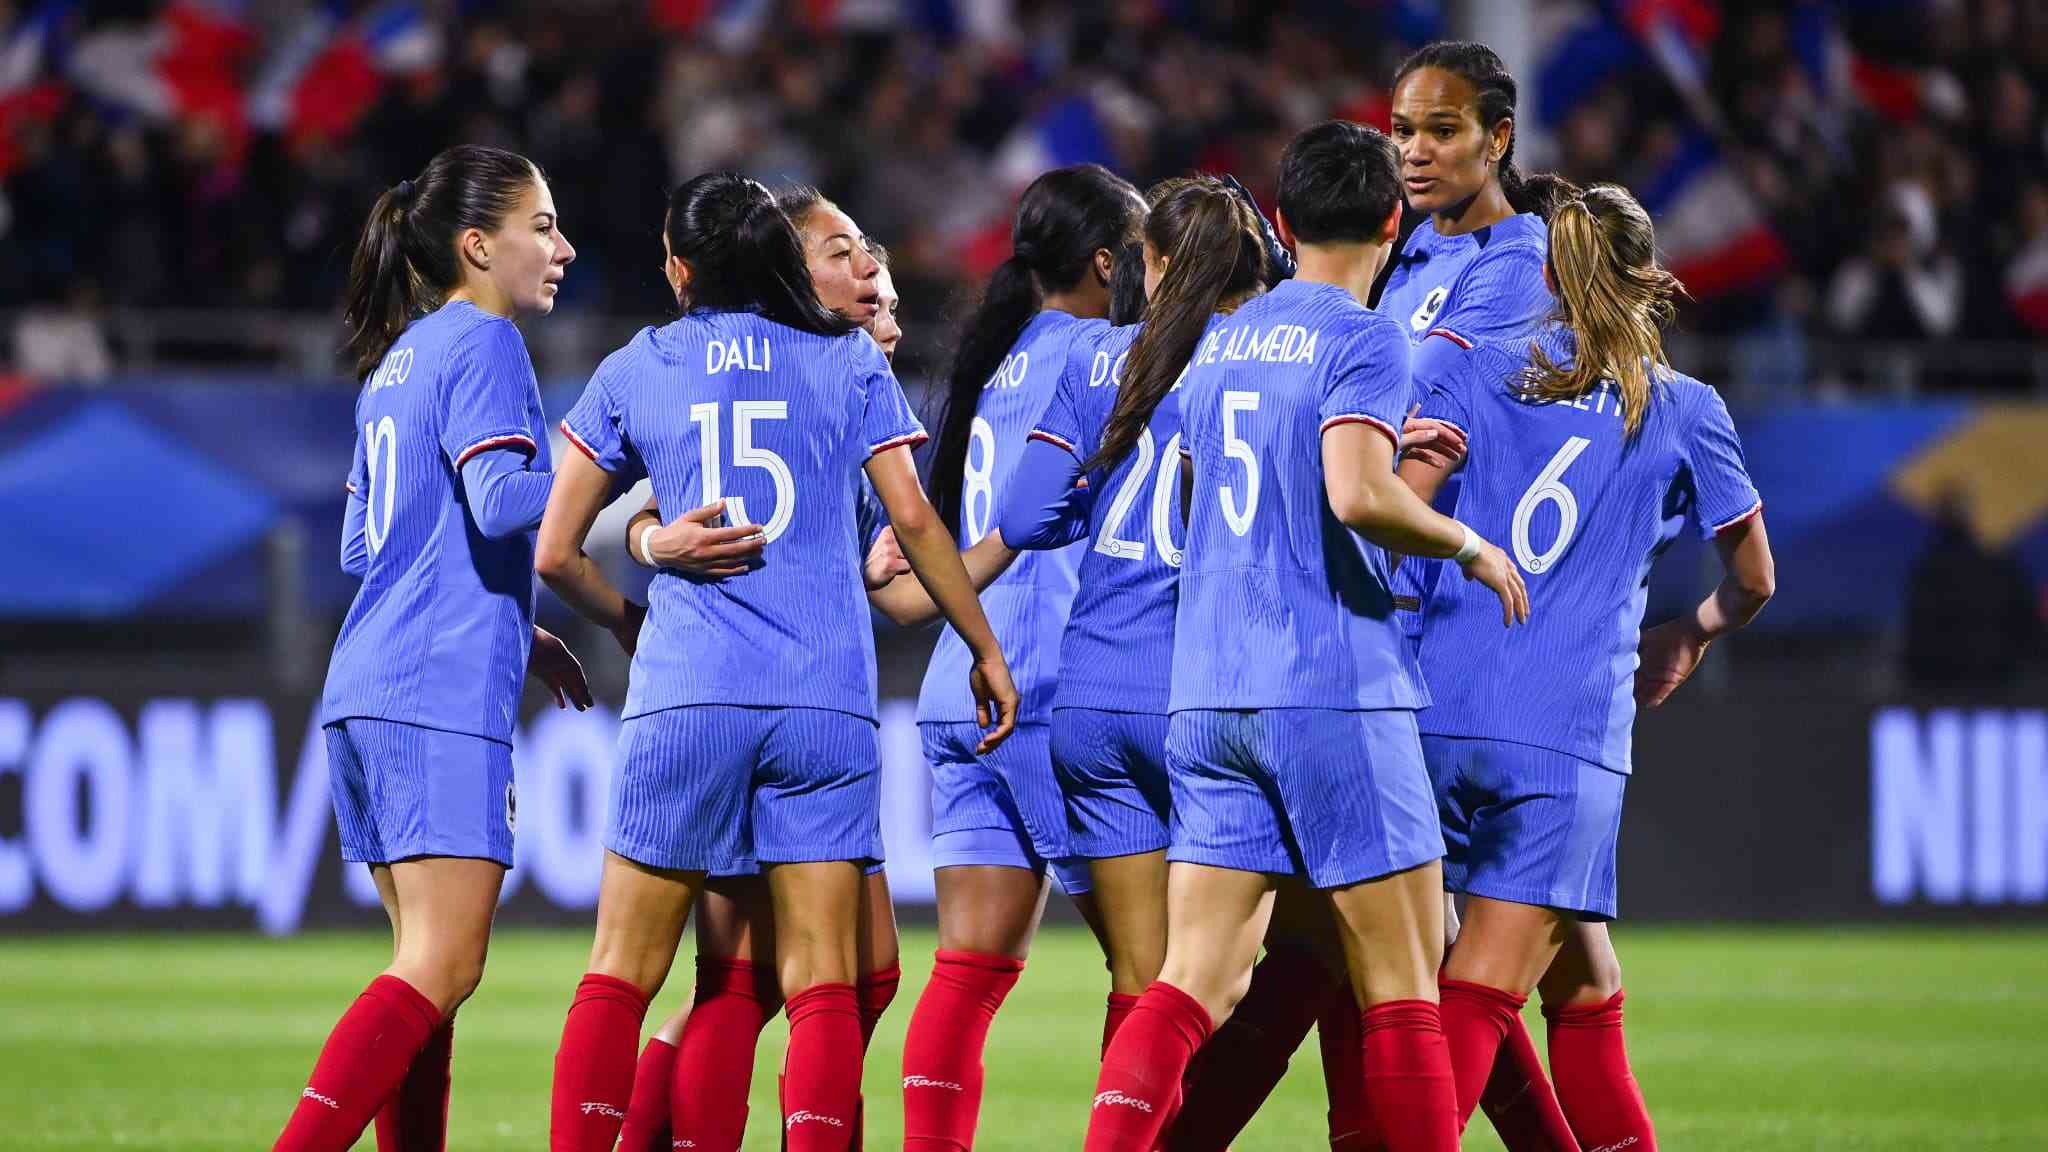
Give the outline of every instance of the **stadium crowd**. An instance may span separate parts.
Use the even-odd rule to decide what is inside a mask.
[[[1008,209],[1025,180],[1051,164],[1100,159],[1140,183],[1193,168],[1238,171],[1263,194],[1288,135],[1325,115],[1383,123],[1392,62],[1448,25],[1433,5],[1312,0],[1278,7],[1237,3],[716,3],[674,0],[405,4],[0,3],[0,309],[12,312],[15,362],[30,375],[93,377],[118,367],[95,318],[111,307],[335,311],[350,232],[377,191],[416,171],[443,142],[459,139],[523,150],[544,163],[582,260],[561,294],[571,312],[652,316],[665,304],[650,225],[671,182],[719,166],[826,188],[897,253],[909,328],[906,368],[930,367],[949,300],[1006,253]],[[2002,0],[1860,5],[1695,3],[1670,5],[1540,8],[1532,26],[1519,159],[1576,179],[1654,186],[1689,137],[1710,136],[1776,245],[1738,284],[1696,293],[1687,326],[1734,338],[1739,373],[1753,387],[1794,386],[1816,340],[2022,341],[2048,331],[2048,176],[2040,95],[2048,69],[2048,5]],[[1667,10],[1705,72],[1697,88],[1657,49],[1656,14]]]

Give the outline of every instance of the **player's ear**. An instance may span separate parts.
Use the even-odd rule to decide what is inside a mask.
[[[1383,224],[1381,231],[1381,242],[1390,245],[1398,238],[1403,209],[1403,201],[1397,198],[1387,220]]]
[[[1109,285],[1114,265],[1115,254],[1109,249],[1105,248],[1099,248],[1094,252],[1093,262],[1096,274],[1101,284],[1105,287]]]
[[[1276,232],[1283,245],[1289,248],[1298,250],[1298,242],[1284,213],[1276,204],[1274,208],[1273,218]]]
[[[692,273],[690,267],[682,258],[671,255],[665,263],[664,271],[679,307],[683,305]]]
[[[1491,164],[1499,164],[1511,147],[1514,125],[1513,117],[1505,117],[1490,129],[1487,150],[1487,161]]]
[[[466,262],[480,271],[489,271],[491,259],[491,248],[489,236],[477,228],[467,228],[458,238],[458,248],[461,255]]]

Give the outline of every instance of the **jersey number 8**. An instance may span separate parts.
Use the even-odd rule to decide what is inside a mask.
[[[1155,459],[1155,445],[1151,429],[1142,429],[1136,446],[1134,463],[1112,500],[1094,548],[1095,552],[1125,560],[1140,561],[1147,555],[1144,540],[1121,539],[1117,534],[1138,499]],[[1168,441],[1163,452],[1157,453],[1159,466],[1154,476],[1150,516],[1153,540],[1164,562],[1172,567],[1180,567],[1182,560],[1181,549],[1174,544],[1171,531],[1173,496],[1178,484],[1178,455],[1181,438],[1177,432]]]
[[[970,547],[979,542],[990,529],[994,512],[993,480],[996,467],[996,447],[994,430],[985,418],[977,416],[972,419],[968,449],[963,466],[963,485],[961,516],[964,538],[962,547]]]
[[[1563,474],[1592,441],[1584,437],[1570,437],[1551,459],[1517,503],[1512,523],[1512,544],[1516,558],[1521,567],[1532,575],[1544,573],[1557,562],[1568,547],[1576,529],[1579,513],[1576,496],[1563,482]],[[1559,520],[1556,537],[1541,554],[1533,551],[1530,539],[1531,524],[1537,508],[1550,502],[1557,506]]]
[[[732,401],[733,463],[736,468],[757,468],[769,472],[774,488],[774,513],[762,526],[763,540],[773,542],[788,528],[794,513],[797,486],[787,462],[771,450],[753,444],[753,424],[758,420],[786,420],[787,401]],[[700,425],[700,467],[704,505],[723,500],[718,402],[694,403],[690,409],[691,421]],[[734,496],[726,500],[729,520],[736,524],[750,523],[741,497]]]

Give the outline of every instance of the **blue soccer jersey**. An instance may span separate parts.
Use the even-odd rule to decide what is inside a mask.
[[[1339,287],[1291,279],[1218,321],[1206,334],[1179,387],[1183,450],[1193,461],[1194,476],[1181,577],[1170,709],[1414,709],[1428,703],[1413,659],[1394,622],[1386,553],[1363,542],[1334,517],[1325,493],[1321,443],[1324,429],[1341,422],[1366,423],[1396,442],[1410,392],[1408,342],[1397,324],[1361,305]]]
[[[1002,499],[1014,476],[1029,433],[1048,404],[1067,365],[1070,346],[1078,337],[1107,329],[1106,323],[1045,309],[1028,323],[979,396],[965,465],[961,503],[960,546],[969,548],[996,525]],[[1025,552],[979,596],[985,613],[1005,656],[1021,698],[1019,722],[1047,721],[1059,675],[1060,642],[1077,585],[1077,571],[1087,544],[1080,542],[1055,550]],[[973,722],[975,708],[967,685],[972,653],[949,624],[936,643],[920,692],[918,722]]]
[[[1133,450],[1112,469],[1091,471],[1085,478],[1091,495],[1086,548],[1079,567],[1079,583],[1061,646],[1055,706],[1165,714],[1168,705],[1182,530],[1179,503],[1180,422],[1177,391],[1163,397]],[[1029,435],[1066,450],[1083,463],[1096,453],[1116,402],[1121,373],[1142,325],[1109,328],[1074,341],[1055,395]]]
[[[926,438],[880,350],[861,332],[828,337],[786,327],[752,312],[699,310],[662,327],[645,329],[603,362],[561,426],[569,442],[625,484],[648,475],[660,507],[684,509],[726,499],[728,521],[760,523],[767,541],[759,569],[724,581],[704,581],[664,568],[650,583],[648,615],[634,658],[624,716],[628,718],[691,704],[823,708],[876,717],[875,662],[861,570],[856,476],[873,454]]]
[[[1424,220],[1411,233],[1394,262],[1376,309],[1401,324],[1412,342],[1420,342],[1433,328],[1448,327],[1473,340],[1513,340],[1534,336],[1551,309],[1551,296],[1543,284],[1542,269],[1547,251],[1547,227],[1540,216],[1525,212],[1469,233],[1449,237],[1438,234],[1433,218]]]
[[[357,441],[349,485],[352,501],[361,500],[361,545],[354,551],[364,579],[340,632],[330,662],[321,713],[323,725],[361,716],[510,741],[531,644],[534,599],[532,527],[493,538],[480,530],[464,498],[463,467],[482,454],[507,449],[528,457],[528,468],[545,473],[550,467],[544,420],[531,360],[514,324],[457,300],[410,324],[365,383],[355,410]]]
[[[1752,515],[1762,507],[1726,408],[1714,390],[1682,374],[1666,373],[1655,385],[1643,424],[1634,437],[1626,436],[1618,393],[1608,384],[1573,402],[1533,403],[1520,398],[1518,383],[1529,359],[1524,342],[1478,344],[1434,375],[1423,414],[1455,423],[1471,438],[1456,514],[1477,532],[1507,549],[1524,574],[1532,610],[1530,626],[1502,631],[1498,598],[1481,584],[1448,576],[1438,581],[1425,606],[1421,661],[1436,704],[1421,717],[1425,734],[1495,739],[1555,749],[1622,773],[1629,772],[1637,650],[1651,564],[1690,518],[1705,538]],[[1574,340],[1568,330],[1554,327],[1539,337],[1552,359],[1569,364]]]

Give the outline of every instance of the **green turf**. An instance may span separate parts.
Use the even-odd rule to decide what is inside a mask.
[[[1616,933],[1628,972],[1631,1053],[1667,1150],[2048,1149],[2048,932],[2008,930],[1638,931]],[[268,1146],[294,1102],[326,1029],[381,961],[389,938],[368,932],[279,940],[217,936],[20,938],[0,942],[0,1149],[260,1149]],[[588,943],[584,934],[505,931],[496,940],[484,988],[461,1014],[449,1149],[544,1149],[552,1048]],[[993,1031],[979,1149],[1078,1149],[1095,1067],[1104,975],[1086,935],[1049,929]],[[868,1067],[869,1149],[896,1147],[901,1131],[895,1080],[903,1029],[928,967],[933,938],[922,930],[906,937],[904,991],[882,1025]],[[1324,1143],[1322,1087],[1312,1042],[1237,1149],[1315,1149]],[[761,1046],[748,1150],[776,1148],[772,1090],[784,1033],[778,1022]],[[1466,1148],[1499,1148],[1482,1119],[1466,1139]],[[656,1012],[674,1008],[679,990],[663,994]]]

